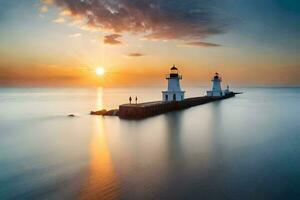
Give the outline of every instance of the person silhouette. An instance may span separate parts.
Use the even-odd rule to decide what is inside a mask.
[[[136,105],[138,100],[137,96],[136,95],[135,100]]]
[[[130,95],[129,100],[130,105],[132,100],[131,96]]]

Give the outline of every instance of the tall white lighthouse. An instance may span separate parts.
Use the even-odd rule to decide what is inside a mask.
[[[170,70],[170,74],[168,74],[166,78],[168,81],[168,87],[167,91],[162,91],[162,97],[163,101],[179,101],[184,100],[184,95],[185,91],[182,91],[180,85],[180,81],[182,78],[182,76],[178,74],[178,69],[177,69],[174,64],[173,66]]]
[[[221,84],[222,80],[218,73],[215,73],[215,75],[211,81],[213,82],[212,90],[211,91],[207,91],[207,96],[216,96],[218,97],[223,96],[225,95],[225,91],[224,93],[221,88]]]

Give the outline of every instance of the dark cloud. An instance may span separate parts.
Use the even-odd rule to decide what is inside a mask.
[[[218,47],[222,46],[222,45],[214,43],[204,42],[199,41],[197,42],[188,42],[184,44],[183,45],[183,46],[198,47]]]
[[[117,40],[122,36],[119,34],[110,34],[112,35],[107,35],[104,37],[104,41],[102,41],[106,44],[114,45],[118,45],[122,43],[120,40]]]
[[[129,57],[139,57],[144,56],[144,54],[140,53],[131,53],[126,55]]]
[[[219,2],[218,0],[53,0],[54,3],[62,9],[68,9],[74,17],[83,17],[88,25],[105,30],[109,30],[118,33],[128,32],[135,34],[142,34],[144,37],[152,39],[169,39],[190,40],[201,39],[207,36],[222,33],[226,31],[229,24],[226,16],[221,14],[216,8]]]

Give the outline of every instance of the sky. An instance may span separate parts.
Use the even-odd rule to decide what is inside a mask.
[[[219,72],[223,78],[225,84],[249,86],[300,86],[300,1],[296,0],[117,0],[30,0],[23,1],[14,0],[0,0],[0,86],[97,86],[112,87],[135,86],[160,86],[165,83],[165,74],[169,73],[169,69],[175,64],[183,76],[183,85],[209,85],[211,78],[215,72]],[[100,77],[96,75],[95,70],[100,66],[105,68],[106,73]]]

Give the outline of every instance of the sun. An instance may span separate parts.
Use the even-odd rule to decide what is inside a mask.
[[[99,76],[103,76],[105,73],[105,69],[102,67],[97,67],[95,72],[97,72],[95,73]]]

